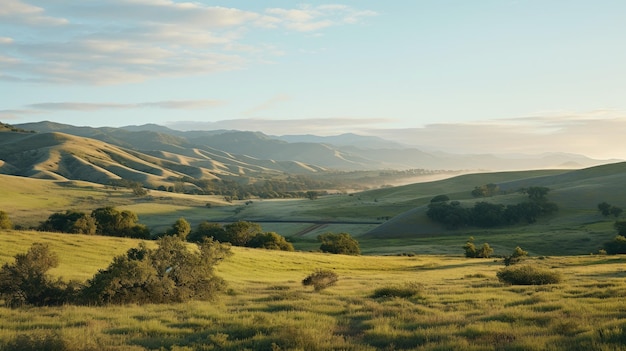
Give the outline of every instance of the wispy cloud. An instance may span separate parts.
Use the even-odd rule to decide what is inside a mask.
[[[344,24],[353,24],[358,22],[364,18],[377,15],[374,11],[362,10],[358,10],[345,5],[335,5],[322,5],[318,6],[302,5],[297,9],[270,8],[264,12],[279,19],[277,22],[289,29],[304,32],[314,31],[333,26]]]
[[[93,103],[71,102],[52,102],[31,104],[26,106],[27,108],[34,109],[52,111],[92,111],[114,109],[158,108],[165,109],[176,109],[183,110],[200,109],[220,106],[226,104],[226,101],[207,99],[202,100],[177,100],[134,103]]]
[[[21,118],[26,115],[40,114],[42,111],[33,110],[21,109],[6,109],[4,110],[0,110],[0,119],[3,120],[13,120],[13,119],[17,120]]]
[[[281,103],[289,101],[293,98],[286,94],[279,94],[260,104],[254,107],[243,112],[243,114],[247,116],[254,115],[260,112],[270,110]]]
[[[44,8],[32,5],[20,0],[3,0],[2,5],[0,8],[0,22],[6,23],[21,24],[32,26],[56,26],[68,24],[68,20],[64,18],[46,15],[46,11]]]
[[[4,0],[0,10],[0,21],[4,27],[20,35],[12,37],[0,37],[0,44],[5,45],[0,64],[0,80],[29,82],[103,84],[138,82],[157,77],[176,77],[239,69],[248,65],[253,61],[264,62],[270,57],[281,54],[281,50],[266,44],[248,44],[245,39],[251,28],[276,29],[304,32],[316,31],[331,26],[353,24],[375,13],[355,9],[348,6],[302,6],[296,9],[275,8],[257,12],[214,6],[196,2],[177,2],[170,0],[138,0],[76,1],[70,0],[34,1],[39,7],[20,0]],[[41,31],[41,26],[53,27],[49,30]]]

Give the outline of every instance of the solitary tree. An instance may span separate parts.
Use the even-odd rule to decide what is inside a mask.
[[[166,234],[180,237],[183,240],[185,240],[190,232],[191,232],[191,226],[187,220],[182,217],[177,220],[167,232]]]
[[[236,246],[246,246],[249,241],[254,237],[262,232],[262,228],[259,224],[245,221],[236,221],[238,222],[231,223],[224,226],[225,236],[225,240],[221,240],[218,238],[214,238],[217,240],[223,242],[228,242]]]
[[[269,249],[271,250],[294,251],[293,245],[287,241],[284,237],[274,232],[269,232],[265,233],[258,234],[251,239],[248,244],[248,247]]]
[[[16,255],[14,264],[4,264],[0,270],[0,296],[8,306],[17,306],[25,304],[29,304],[41,306],[51,304],[59,303],[62,301],[57,301],[62,294],[62,288],[59,282],[55,282],[47,273],[48,270],[58,266],[58,256],[51,252],[47,244],[39,243],[34,243],[26,253]]]
[[[126,237],[141,238],[147,239],[150,238],[150,232],[146,226],[138,223],[138,218],[136,214],[127,210],[119,211],[112,207],[105,207],[93,210],[91,216],[97,221],[97,233],[102,235]]]
[[[550,189],[546,187],[534,186],[526,189],[525,190],[526,193],[531,200],[540,200],[544,199],[550,190]]]
[[[327,252],[336,254],[357,255],[361,253],[358,241],[353,238],[347,233],[341,233],[337,234],[331,233],[327,233],[318,236],[318,240],[321,241],[320,251]]]
[[[200,243],[206,238],[212,238],[218,241],[223,241],[225,237],[225,231],[223,227],[218,223],[203,221],[197,226],[195,230],[190,233],[187,238],[188,241]]]

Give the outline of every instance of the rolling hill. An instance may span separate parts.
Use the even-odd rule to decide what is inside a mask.
[[[279,176],[286,172],[299,174],[315,172],[323,169],[298,162],[262,160],[244,156],[236,157],[228,153],[206,147],[202,149],[181,147],[175,143],[165,142],[150,138],[154,143],[160,143],[161,149],[144,152],[113,145],[99,140],[57,132],[43,133],[35,133],[3,132],[0,136],[0,173],[43,179],[70,180],[80,180],[103,184],[108,184],[113,180],[125,179],[139,182],[149,187],[170,186],[183,176],[200,179],[214,179],[237,178],[243,176],[253,178],[259,176]],[[150,132],[138,132],[143,135]]]
[[[459,232],[447,230],[441,226],[428,220],[426,216],[427,207],[431,198],[440,194],[446,194],[453,200],[457,200],[469,207],[479,200],[505,204],[520,201],[524,196],[516,193],[517,189],[532,186],[541,186],[551,188],[548,198],[559,206],[559,212],[549,218],[540,220],[539,230],[548,230],[558,228],[575,228],[603,221],[596,208],[599,203],[605,201],[620,207],[626,206],[626,189],[622,185],[626,180],[626,162],[617,163],[570,171],[508,172],[465,175],[432,183],[415,184],[388,190],[379,190],[363,193],[383,199],[387,196],[399,197],[413,194],[416,206],[400,214],[364,235],[365,237],[380,238],[426,237],[446,233]],[[469,194],[473,187],[489,183],[495,183],[507,194],[486,198],[474,198]],[[476,227],[468,229],[477,231]],[[509,227],[502,230],[511,230]]]
[[[395,142],[369,136],[361,136],[349,133],[332,137],[320,137],[307,135],[297,136],[272,137],[259,132],[218,130],[214,131],[179,131],[152,124],[141,126],[130,126],[119,128],[105,128],[79,127],[55,123],[45,122],[20,124],[15,127],[42,133],[58,132],[97,139],[118,146],[143,152],[152,151],[164,151],[189,155],[190,150],[208,148],[228,153],[232,157],[243,155],[259,160],[294,161],[327,169],[347,171],[393,169],[399,170],[412,169],[479,170],[487,171],[537,169],[549,168],[570,169],[581,168],[618,161],[616,160],[596,160],[580,155],[549,153],[538,155],[492,155],[454,154],[439,152],[425,152],[418,149],[405,147]]]

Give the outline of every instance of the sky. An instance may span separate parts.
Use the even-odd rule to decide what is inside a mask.
[[[626,2],[621,0],[442,0],[382,1],[376,0],[286,1],[218,0],[214,1],[136,0],[3,0],[0,9],[0,122],[16,124],[45,120],[81,126],[121,126],[154,123],[177,129],[232,129],[260,131],[270,135],[301,134],[332,135],[351,133],[378,136],[427,149],[464,153],[519,153],[572,152],[598,158],[626,158],[626,143],[622,142],[626,119]]]

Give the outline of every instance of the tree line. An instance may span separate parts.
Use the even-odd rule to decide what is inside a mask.
[[[73,210],[51,214],[48,219],[40,224],[37,229],[41,231],[96,235],[112,236],[145,239],[157,239],[167,236],[173,236],[178,237],[182,240],[194,243],[200,243],[207,239],[215,240],[222,243],[228,243],[235,246],[287,251],[294,251],[293,244],[281,235],[275,232],[264,232],[260,224],[247,221],[238,221],[222,225],[216,222],[204,221],[198,224],[194,229],[188,221],[182,217],[176,220],[171,227],[163,232],[153,236],[145,225],[138,223],[138,216],[133,212],[126,210],[121,211],[111,207],[104,207],[93,210],[90,214]],[[319,250],[323,252],[353,255],[360,255],[360,248],[358,242],[347,233],[328,233],[319,235],[317,239],[321,242]],[[3,217],[0,212],[0,225]]]
[[[440,195],[433,198],[428,206],[427,215],[429,219],[445,225],[448,229],[455,229],[466,226],[485,228],[516,224],[520,222],[534,223],[541,216],[547,215],[558,211],[558,206],[554,203],[547,200],[547,195],[550,189],[545,187],[531,187],[520,190],[528,196],[526,201],[511,205],[496,204],[485,201],[476,202],[472,208],[463,207],[459,201],[451,201],[447,195]],[[472,193],[476,196],[488,196],[484,194],[494,194],[495,188],[487,186],[483,187],[477,187]]]

